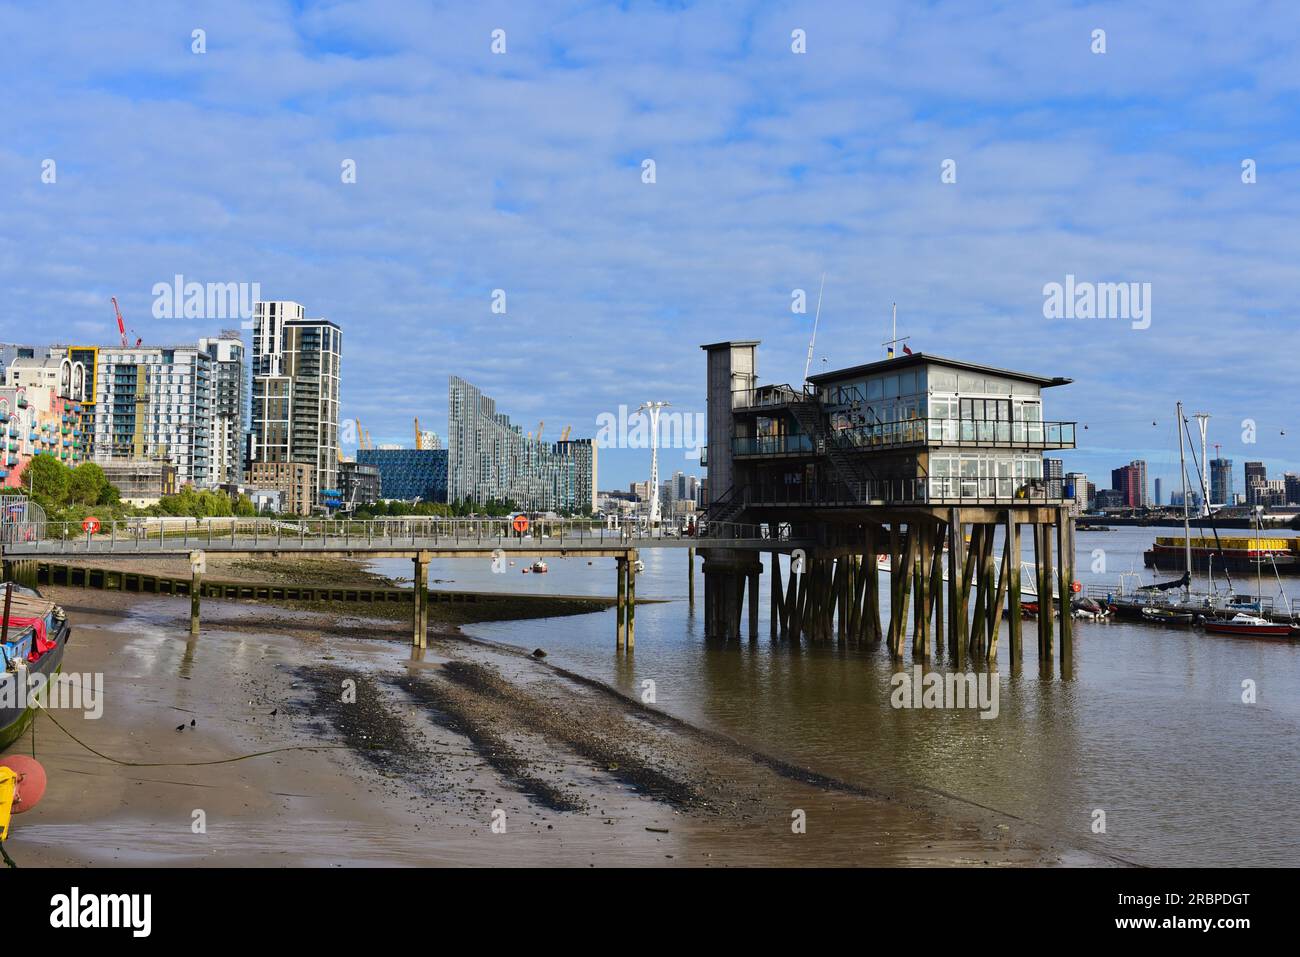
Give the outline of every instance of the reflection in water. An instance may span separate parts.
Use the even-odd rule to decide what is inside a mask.
[[[550,662],[604,680],[639,699],[642,679],[654,679],[658,707],[778,756],[864,786],[931,788],[1038,823],[1070,845],[1095,848],[1149,864],[1300,864],[1300,823],[1287,813],[1300,782],[1294,751],[1300,719],[1300,644],[1242,640],[1122,622],[1075,622],[1073,662],[1038,661],[1034,622],[1026,622],[1023,660],[1011,658],[1005,621],[998,654],[999,716],[982,721],[977,710],[897,709],[890,705],[890,678],[900,669],[878,645],[770,642],[766,601],[760,602],[759,642],[703,639],[703,579],[697,568],[698,602],[689,608],[683,555],[677,550],[644,550],[638,596],[673,600],[638,607],[636,655],[614,655],[614,611],[572,618],[470,626],[476,636],[547,650]],[[556,560],[547,576],[493,576],[488,562],[435,561],[432,577],[456,580],[445,588],[612,595],[615,581],[613,561]],[[1086,584],[1114,586],[1120,572],[1139,568],[1156,531],[1134,528],[1078,535],[1077,576]],[[1240,685],[1248,678],[1258,683],[1259,704],[1242,704]],[[1092,834],[1092,812],[1106,810],[1107,834]],[[1103,550],[1109,573],[1091,574],[1095,548]],[[928,667],[955,671],[957,664],[945,652]]]

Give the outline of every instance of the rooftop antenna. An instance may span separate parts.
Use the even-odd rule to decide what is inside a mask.
[[[813,358],[815,341],[818,325],[824,287],[825,273],[823,272],[821,279],[821,285],[819,289],[818,303],[816,308],[814,326],[808,349],[805,367],[804,380],[805,384],[807,383]]]

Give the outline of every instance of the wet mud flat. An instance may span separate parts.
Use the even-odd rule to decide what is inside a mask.
[[[46,802],[19,822],[10,848],[22,864],[125,864],[278,866],[419,865],[975,865],[1107,863],[992,815],[930,807],[823,776],[664,714],[601,683],[560,669],[527,654],[528,623],[520,623],[520,647],[482,642],[441,627],[425,651],[411,651],[402,624],[215,603],[197,640],[188,635],[188,602],[150,597],[117,609],[90,609],[74,588],[53,597],[65,603],[77,629],[65,667],[104,671],[108,699],[102,721],[58,716],[85,743],[125,761],[180,763],[285,748],[273,754],[225,764],[147,768],[106,763],[43,722],[37,732],[37,752],[51,776]],[[207,834],[191,833],[192,814],[199,807],[206,813]]]

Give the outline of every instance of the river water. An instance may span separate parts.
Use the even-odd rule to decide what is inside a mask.
[[[1124,622],[1076,622],[1072,672],[1039,673],[1033,622],[1026,622],[1024,662],[1013,668],[1006,622],[999,643],[997,717],[984,720],[978,710],[904,709],[891,707],[891,678],[899,669],[881,646],[772,642],[768,637],[767,574],[763,578],[759,641],[706,641],[703,636],[703,576],[696,570],[697,603],[687,602],[687,558],[683,549],[643,550],[645,569],[638,580],[638,597],[666,600],[637,608],[635,653],[616,656],[614,611],[546,620],[476,624],[465,629],[475,636],[548,651],[548,660],[640,696],[652,680],[657,707],[818,771],[868,786],[929,788],[1033,822],[1065,843],[1148,865],[1300,865],[1300,823],[1290,814],[1300,783],[1300,643],[1240,639]],[[613,560],[556,559],[547,575],[521,574],[522,562],[494,575],[488,561],[450,560],[431,564],[433,588],[612,596],[616,582]],[[1077,532],[1076,576],[1086,584],[1116,586],[1121,573],[1137,572],[1145,583],[1178,575],[1153,576],[1143,568],[1142,555],[1158,531],[1147,528],[1119,528],[1111,532]],[[374,562],[381,574],[410,577],[409,561]],[[1254,579],[1237,583],[1237,591],[1255,591]],[[1242,701],[1248,683],[1253,683],[1255,703]],[[1264,594],[1278,594],[1278,583],[1264,581]],[[1300,601],[1300,578],[1286,586]],[[952,665],[941,657],[933,666],[944,672]]]

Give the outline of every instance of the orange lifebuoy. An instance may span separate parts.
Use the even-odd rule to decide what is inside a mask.
[[[1082,584],[1078,581],[1074,581],[1071,586],[1071,591],[1076,594],[1082,591]]]

